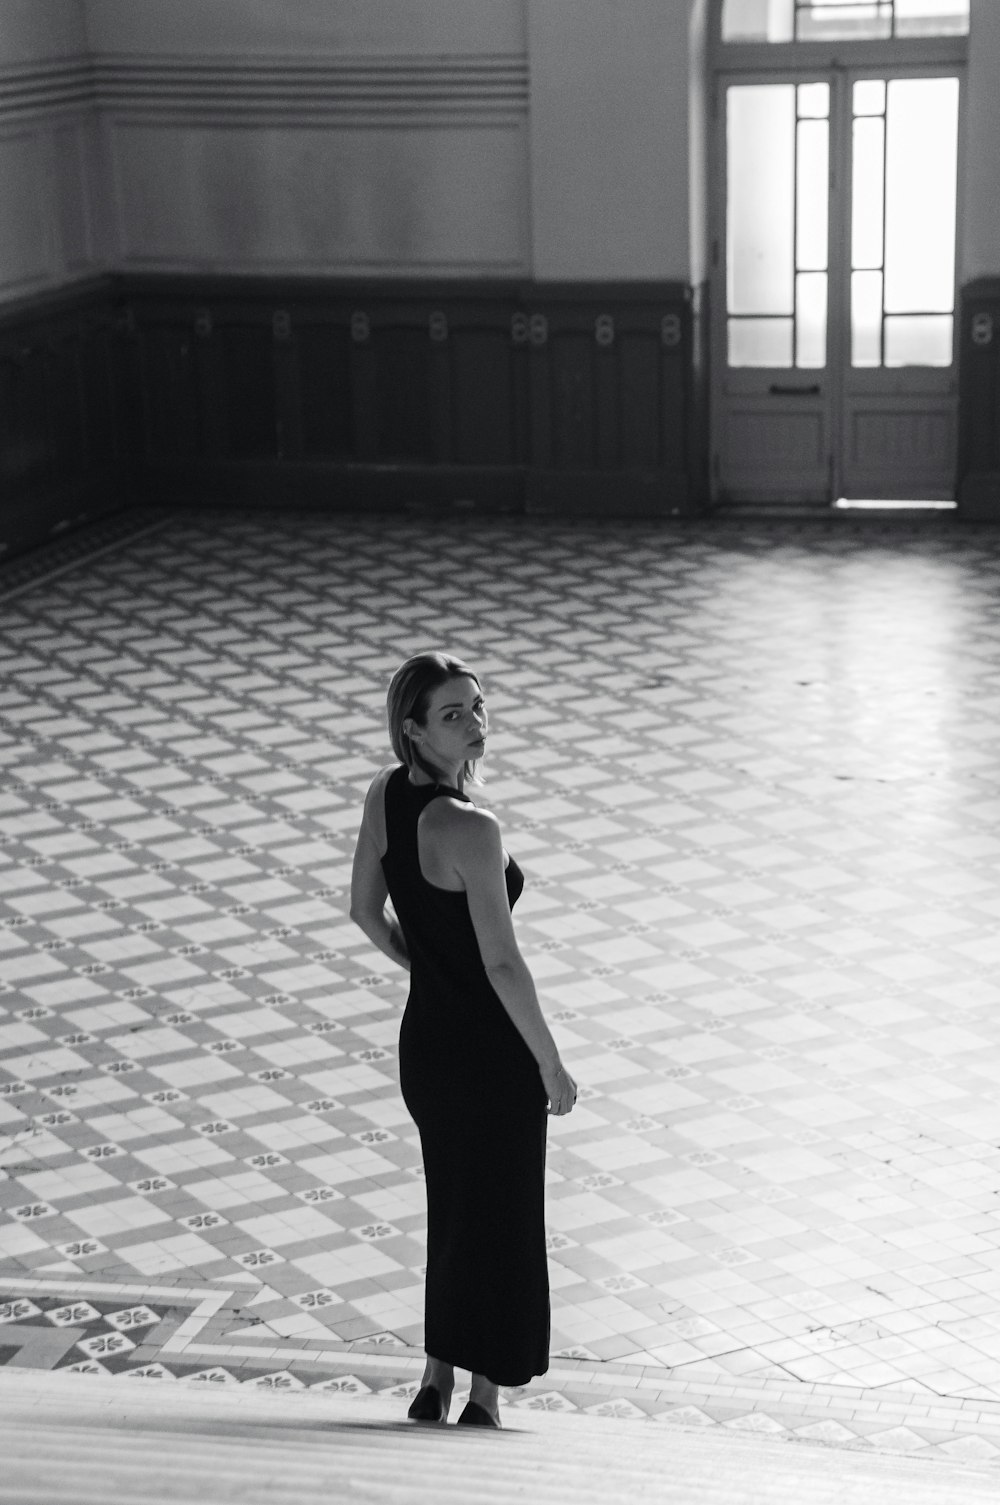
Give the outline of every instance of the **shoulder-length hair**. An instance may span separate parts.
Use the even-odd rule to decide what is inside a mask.
[[[428,651],[412,656],[399,667],[392,678],[387,695],[387,718],[391,744],[396,757],[409,768],[417,768],[433,779],[439,779],[441,771],[421,755],[417,746],[404,731],[404,722],[410,718],[420,726],[425,726],[431,696],[436,689],[450,680],[463,677],[471,678],[481,690],[481,683],[475,671],[455,656],[441,651]],[[465,778],[480,784],[483,780],[477,771],[478,759],[465,761]]]

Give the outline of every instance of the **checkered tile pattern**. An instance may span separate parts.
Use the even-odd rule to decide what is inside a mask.
[[[166,1312],[155,1310],[148,1305],[124,1306],[114,1301],[65,1300],[57,1296],[37,1292],[37,1299],[23,1296],[0,1300],[0,1354],[9,1359],[20,1356],[41,1331],[50,1341],[44,1345],[54,1362],[48,1366],[89,1373],[109,1374],[122,1371],[136,1352],[143,1335],[160,1324]]]
[[[346,919],[350,864],[362,793],[389,755],[381,708],[392,667],[419,646],[449,645],[482,670],[493,724],[485,790],[528,880],[517,929],[566,1060],[582,1086],[576,1112],[551,1124],[548,1206],[555,1361],[676,1382],[893,1397],[1000,1413],[1000,1021],[997,535],[947,525],[893,529],[758,523],[654,525],[250,516],[181,516],[0,606],[0,900],[1,1262],[11,1300],[24,1279],[208,1284],[253,1296],[253,1332],[274,1344],[420,1348],[424,1238],[420,1148],[399,1096],[394,1052],[406,982]]]

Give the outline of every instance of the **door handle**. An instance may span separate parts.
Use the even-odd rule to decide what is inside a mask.
[[[817,384],[803,386],[772,384],[769,388],[770,395],[795,396],[815,396],[821,394],[821,386]]]

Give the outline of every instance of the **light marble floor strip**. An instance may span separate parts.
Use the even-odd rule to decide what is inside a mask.
[[[211,1501],[213,1505],[305,1505],[332,1500],[393,1500],[406,1505],[475,1499],[493,1505],[532,1498],[558,1505],[643,1501],[675,1505],[938,1505],[972,1505],[996,1499],[996,1471],[970,1461],[924,1461],[793,1445],[744,1433],[696,1432],[632,1422],[528,1412],[507,1415],[503,1432],[401,1423],[388,1400],[324,1395],[281,1396],[238,1388],[132,1386],[62,1374],[19,1376],[0,1371],[0,1446],[3,1450],[0,1501],[20,1505],[36,1501],[102,1505],[110,1498],[153,1505],[178,1499]]]

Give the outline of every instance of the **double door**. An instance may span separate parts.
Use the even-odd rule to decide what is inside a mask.
[[[833,68],[795,75],[744,74],[719,78],[716,226],[713,260],[712,459],[713,491],[719,500],[802,504],[831,503],[841,498],[923,500],[953,496],[956,457],[955,272],[960,99],[958,70]]]

